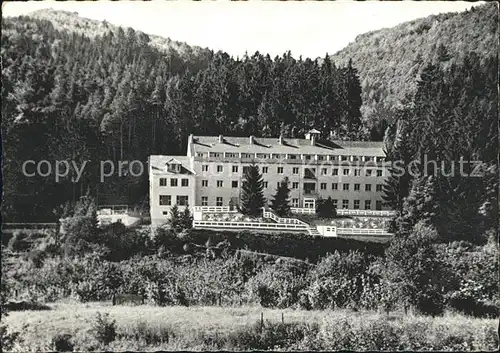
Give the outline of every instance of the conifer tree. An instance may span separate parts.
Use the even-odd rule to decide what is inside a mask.
[[[271,201],[271,205],[270,206],[273,210],[278,216],[283,217],[290,215],[289,193],[290,195],[289,182],[288,177],[285,177],[280,183],[276,190],[276,192]]]
[[[256,217],[260,215],[265,204],[265,199],[263,195],[263,184],[262,175],[260,174],[258,166],[255,164],[251,164],[245,172],[244,179],[242,186],[241,203],[241,209],[242,213],[254,217]]]
[[[193,217],[190,211],[189,205],[186,205],[184,210],[180,216],[180,222],[182,229],[188,229],[192,228]]]
[[[177,231],[179,231],[182,225],[182,221],[178,206],[176,203],[170,210],[170,217],[168,221],[168,223],[172,230]]]

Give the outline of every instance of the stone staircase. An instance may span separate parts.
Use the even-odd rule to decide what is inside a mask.
[[[273,210],[265,207],[263,209],[263,217],[271,219],[278,223],[299,224],[307,226],[307,230],[310,235],[313,236],[321,236],[315,225],[311,225],[301,220],[292,218],[282,218],[276,215]]]
[[[308,232],[311,236],[321,236],[321,232],[320,234],[319,232],[315,226],[313,226],[309,225]]]

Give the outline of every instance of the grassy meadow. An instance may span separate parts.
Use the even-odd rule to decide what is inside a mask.
[[[110,351],[201,350],[238,350],[261,349],[286,350],[398,350],[493,351],[498,347],[497,320],[475,318],[449,313],[439,317],[418,316],[414,314],[365,312],[348,310],[316,310],[270,309],[257,306],[234,307],[198,306],[186,307],[176,306],[162,307],[145,305],[133,306],[113,306],[107,303],[49,303],[50,310],[38,311],[12,311],[3,320],[11,330],[21,332],[19,341],[11,351],[54,351],[53,337],[65,333],[76,351]],[[97,339],[92,327],[98,313],[109,313],[109,321],[116,321],[116,336],[112,342],[104,344]],[[265,324],[261,327],[261,313]]]

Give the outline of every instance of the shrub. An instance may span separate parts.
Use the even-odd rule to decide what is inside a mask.
[[[12,332],[8,332],[8,328],[6,325],[2,324],[0,326],[0,340],[2,351],[10,351],[14,346],[18,340],[20,335],[20,332],[16,331]]]
[[[136,341],[142,341],[149,345],[167,343],[173,339],[175,335],[172,328],[163,326],[154,327],[145,322],[141,321],[134,325],[130,330],[130,332],[125,333],[124,337],[125,336]]]
[[[108,313],[102,314],[98,312],[95,320],[92,325],[92,331],[96,340],[101,343],[106,345],[115,340],[116,336],[116,321],[110,319]]]
[[[58,352],[64,352],[73,351],[74,349],[74,345],[71,340],[72,340],[72,336],[69,334],[56,334],[52,339],[51,344],[53,349]]]
[[[25,251],[29,249],[31,245],[29,241],[29,235],[20,231],[15,231],[12,237],[9,241],[8,246],[9,249],[14,252]]]

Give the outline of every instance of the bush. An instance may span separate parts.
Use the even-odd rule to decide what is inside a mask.
[[[14,252],[24,251],[28,250],[31,246],[31,244],[29,240],[29,235],[20,231],[15,231],[12,236],[12,237],[9,241],[8,245],[8,249],[9,249]]]
[[[116,321],[110,319],[108,313],[102,314],[98,312],[95,320],[92,325],[92,331],[96,340],[101,343],[106,345],[115,340],[116,336]]]
[[[51,342],[52,348],[55,351],[60,352],[64,352],[73,351],[74,349],[74,345],[71,340],[72,336],[69,334],[58,334],[53,337]]]

